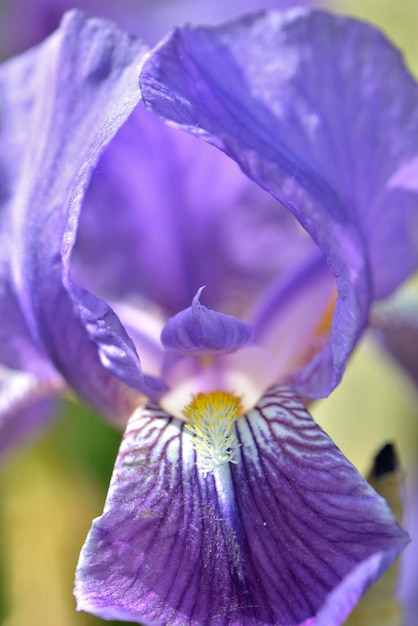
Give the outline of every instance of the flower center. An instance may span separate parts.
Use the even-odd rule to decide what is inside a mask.
[[[193,432],[192,444],[197,454],[196,464],[205,477],[227,463],[238,463],[238,451],[239,445],[234,429],[234,423],[242,412],[241,401],[239,397],[220,391],[206,393],[200,393],[195,396],[190,404],[183,409],[183,413],[188,421],[185,427]]]

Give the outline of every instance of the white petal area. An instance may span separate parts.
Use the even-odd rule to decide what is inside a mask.
[[[182,411],[195,395],[201,392],[207,393],[222,390],[240,397],[245,412],[251,409],[263,394],[276,380],[276,362],[274,356],[264,348],[253,346],[246,346],[231,354],[203,358],[186,358],[175,360],[171,366],[166,369],[164,379],[170,388],[168,392],[162,396],[160,403],[164,410],[180,419],[184,419]]]
[[[136,348],[141,360],[142,368],[148,375],[158,377],[161,375],[163,363],[164,351],[161,344],[160,335],[166,321],[158,307],[153,306],[138,299],[138,302],[129,302],[119,301],[112,303],[112,308],[119,317]]]

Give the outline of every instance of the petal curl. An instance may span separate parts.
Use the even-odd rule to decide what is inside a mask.
[[[201,356],[231,352],[249,343],[252,338],[252,329],[250,325],[236,318],[210,309],[200,304],[200,296],[203,288],[200,288],[193,299],[192,305],[169,320],[164,327],[161,334],[161,340],[165,349],[182,355]]]
[[[416,191],[409,182],[417,162],[418,128],[418,87],[403,64],[399,54],[380,33],[367,24],[322,12],[301,9],[281,14],[273,12],[249,16],[228,25],[211,29],[186,27],[175,31],[149,58],[142,73],[141,86],[146,105],[164,118],[217,146],[238,162],[245,173],[287,206],[319,245],[337,281],[339,293],[334,319],[331,370],[328,379],[318,391],[324,395],[339,381],[347,358],[366,323],[370,298],[389,294],[417,265],[418,201]]]
[[[172,418],[153,404],[141,408],[131,418],[116,464],[103,516],[95,520],[80,558],[76,582],[77,607],[105,618],[127,619],[154,625],[193,626],[209,623],[219,626],[325,626],[340,625],[360,596],[408,543],[407,536],[398,526],[386,503],[376,494],[311,418],[300,401],[287,389],[275,388],[246,416],[238,418],[236,433],[242,445],[238,465],[227,464],[205,477],[196,465],[199,461],[184,423]]]
[[[122,33],[112,24],[74,11],[66,15],[60,29],[39,47],[4,65],[1,70],[2,116],[1,132],[2,176],[6,182],[2,203],[2,227],[7,242],[9,277],[17,305],[36,348],[83,398],[102,411],[109,413],[123,410],[116,400],[119,385],[128,385],[151,396],[159,385],[143,377],[135,348],[115,314],[107,304],[72,283],[69,273],[70,258],[76,233],[79,208],[91,173],[102,150],[126,119],[138,101],[137,78],[146,50],[142,43]]]
[[[54,397],[65,390],[65,383],[58,378],[46,380],[41,380],[30,374],[10,371],[0,368],[0,461],[16,445],[27,440],[47,426],[55,416],[55,404]]]

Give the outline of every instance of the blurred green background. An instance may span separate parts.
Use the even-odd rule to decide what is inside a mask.
[[[93,626],[104,622],[86,614],[76,612],[72,592],[74,571],[80,549],[93,518],[101,513],[112,468],[120,440],[120,434],[112,430],[84,407],[69,401],[62,401],[61,417],[52,429],[36,442],[18,451],[3,467],[0,474],[0,622],[7,626]],[[366,340],[359,348],[350,363],[343,382],[330,398],[311,407],[313,414],[347,456],[363,473],[367,473],[376,452],[389,440],[396,443],[406,476],[413,476],[418,459],[418,417],[417,392],[391,361]],[[359,0],[333,2],[332,9],[367,19],[382,28],[405,53],[409,66],[418,76],[418,3],[413,0]]]

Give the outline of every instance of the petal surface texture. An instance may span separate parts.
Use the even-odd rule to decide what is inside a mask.
[[[313,421],[300,401],[286,388],[273,388],[248,415],[239,417],[236,423],[236,435],[239,441],[237,464],[227,463],[205,477],[199,467],[199,451],[195,452],[188,429],[153,404],[140,409],[131,418],[116,464],[103,516],[95,520],[81,555],[77,573],[76,592],[79,608],[106,618],[128,619],[147,624],[182,626],[220,625],[249,626],[340,625],[362,593],[393,560],[408,542],[407,536],[398,526],[387,505],[362,478],[327,436]]]
[[[11,367],[10,355],[17,344],[26,350],[19,360],[24,361],[31,345],[36,357],[51,363],[83,398],[105,413],[123,412],[130,407],[126,385],[152,394],[149,385],[154,384],[143,376],[135,348],[112,309],[103,301],[73,283],[69,273],[70,258],[75,238],[80,205],[92,171],[102,151],[134,108],[138,100],[137,79],[146,50],[139,41],[122,33],[111,23],[74,11],[66,15],[59,30],[40,46],[2,66],[0,75],[2,106],[1,143],[2,157],[0,173],[4,190],[1,199],[1,226],[6,248],[1,254],[0,265],[3,281],[1,322],[14,327],[8,332],[2,332],[7,339],[1,348],[5,363]]]
[[[326,394],[341,376],[347,358],[366,323],[370,299],[388,295],[417,265],[418,203],[416,185],[418,130],[418,87],[405,68],[399,54],[378,31],[364,23],[318,11],[299,9],[283,13],[260,13],[217,28],[179,28],[148,58],[142,73],[141,86],[145,103],[162,117],[214,144],[238,162],[244,172],[284,204],[293,213],[319,246],[338,284],[339,297],[334,312],[331,368],[328,379],[314,394]],[[313,391],[307,387],[303,392],[312,395]]]

